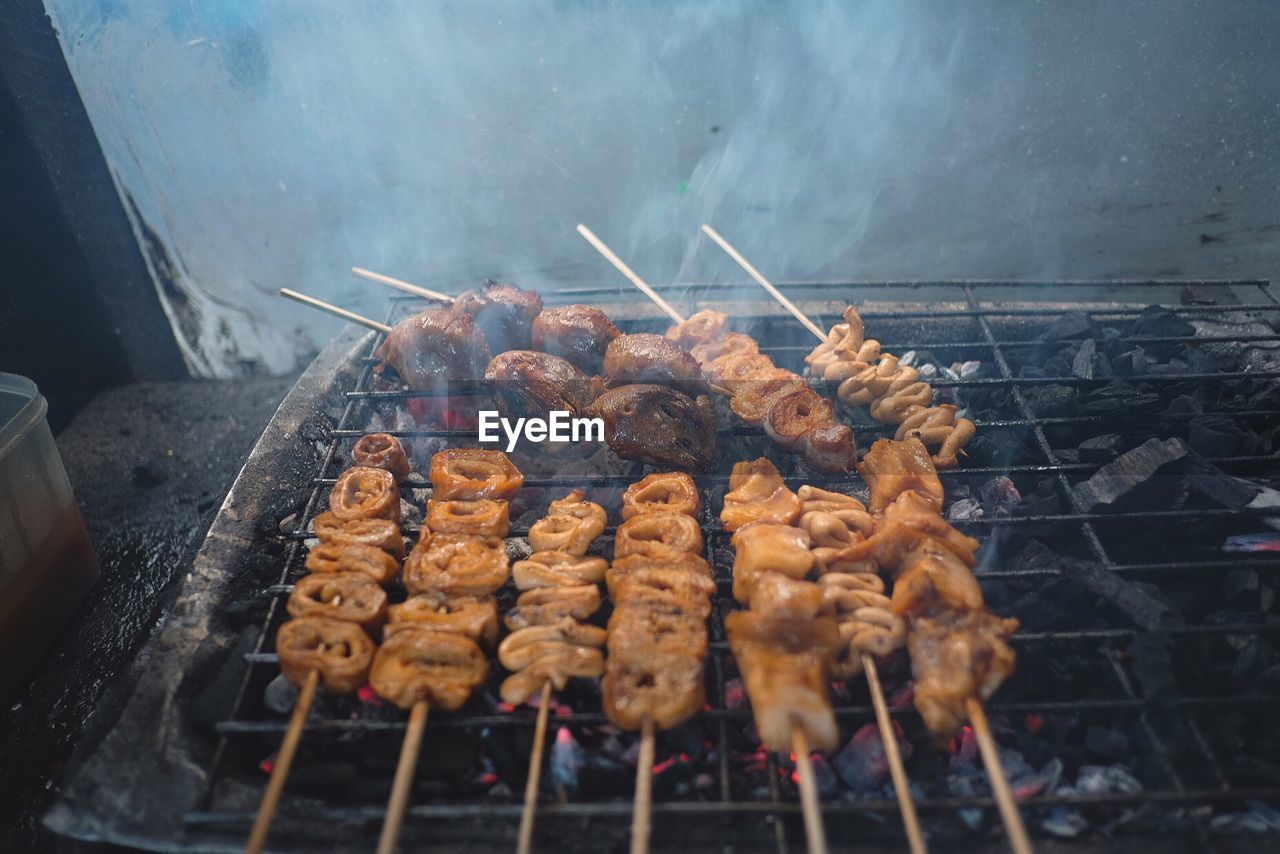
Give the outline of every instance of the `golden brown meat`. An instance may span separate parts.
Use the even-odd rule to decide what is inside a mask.
[[[357,465],[386,470],[394,477],[397,483],[404,481],[411,472],[411,465],[399,440],[386,433],[372,433],[361,437],[354,446],[353,457]]]
[[[551,411],[567,411],[574,417],[581,417],[603,390],[601,381],[587,375],[565,359],[546,353],[527,350],[513,350],[497,354],[489,363],[484,374],[485,379],[496,395],[500,410],[506,418],[535,417],[546,418]]]
[[[909,438],[917,438],[929,448],[938,448],[931,459],[939,470],[955,468],[958,463],[957,455],[976,433],[974,422],[968,419],[956,417],[957,407],[953,404],[941,404],[928,407],[918,407],[908,411],[898,427],[894,438],[900,441]]]
[[[330,510],[342,523],[364,519],[379,518],[397,523],[401,520],[400,494],[394,477],[383,469],[360,466],[355,466],[342,472],[331,491],[329,500]]]
[[[479,380],[491,356],[485,337],[470,316],[450,308],[431,308],[398,322],[375,352],[375,356],[382,364],[379,369],[390,366],[410,389],[420,391],[446,391],[451,384]]]
[[[805,732],[810,747],[815,750],[829,750],[838,746],[839,735],[828,694],[831,660],[840,645],[839,631],[831,617],[816,617],[806,621],[772,620],[754,611],[740,611],[728,615],[724,621],[730,647],[739,666],[752,707],[756,727],[766,748],[773,751],[792,750],[794,728],[800,727]]]
[[[732,355],[759,354],[759,343],[749,336],[741,333],[731,332],[703,343],[696,344],[691,347],[690,354],[702,365],[707,376],[713,376],[706,370],[710,365],[722,356]]]
[[[843,681],[863,673],[862,654],[884,656],[902,646],[906,637],[906,625],[903,619],[891,611],[889,598],[883,595],[883,581],[873,573],[845,573],[833,572],[821,576],[817,581],[825,603],[833,611],[841,637],[841,646],[833,660],[833,676]]]
[[[429,701],[432,708],[455,712],[465,704],[473,689],[484,681],[489,670],[484,654],[474,641],[460,635],[431,629],[412,624],[405,624],[386,638],[375,656],[369,674],[369,681],[379,696],[402,709],[408,709],[421,700]]]
[[[498,649],[498,658],[503,667],[513,671],[525,668],[535,659],[551,651],[557,646],[583,646],[599,648],[605,644],[607,634],[605,630],[593,625],[576,621],[570,618],[565,618],[554,624],[539,625],[518,630],[504,638]]]
[[[469,290],[455,297],[452,307],[455,312],[471,317],[483,335],[492,353],[529,348],[533,321],[542,310],[542,299],[536,291],[523,289],[511,284],[487,280],[480,290]]]
[[[874,527],[874,522],[863,503],[852,496],[815,487],[806,484],[801,486],[796,492],[802,503],[799,525],[809,531],[815,546],[836,545],[836,542],[821,542],[820,538],[827,533],[831,533],[843,545],[852,540],[852,534],[859,534],[864,537],[870,535]],[[820,535],[806,525],[805,518],[812,513],[832,517],[846,527],[849,537],[829,532]]]
[[[656,569],[689,575],[714,584],[714,573],[707,561],[697,554],[690,553],[674,556],[656,557],[644,554],[635,554],[615,559],[609,567],[605,577],[607,588],[616,601],[628,575],[650,569]],[[706,586],[700,581],[694,583],[700,586]]]
[[[394,578],[399,570],[399,564],[390,554],[376,547],[359,544],[322,543],[309,550],[304,566],[309,572],[321,574],[346,573],[353,572],[365,575],[378,584],[387,584]]]
[[[776,398],[768,408],[763,422],[766,434],[785,450],[794,450],[801,448],[811,429],[834,423],[834,413],[831,402],[806,386],[801,385]]]
[[[707,309],[699,311],[682,322],[668,329],[664,337],[682,348],[687,349],[700,344],[714,341],[726,334],[729,317],[720,311]]]
[[[496,604],[492,597],[478,598],[466,596],[447,596],[437,591],[411,596],[401,604],[391,606],[389,610],[390,622],[386,632],[391,633],[403,625],[417,625],[464,636],[488,648],[492,648],[497,639],[498,625]]]
[[[399,527],[396,523],[383,519],[362,519],[345,522],[341,520],[329,510],[314,518],[314,528],[316,536],[321,543],[341,545],[353,544],[374,546],[385,551],[397,560],[402,560],[405,553],[405,542]]]
[[[778,572],[797,579],[803,578],[813,567],[814,559],[810,551],[811,543],[809,534],[804,529],[762,520],[743,526],[732,535],[731,543],[735,550],[733,570],[735,577],[741,572]]]
[[[661,467],[673,467],[686,470],[701,471],[711,468],[716,458],[716,425],[714,408],[709,398],[702,394],[694,399],[676,390],[658,385],[628,385],[606,391],[592,405],[588,414],[604,420],[606,440],[615,453],[623,459],[634,460]]]
[[[871,489],[870,510],[873,515],[879,515],[905,491],[913,490],[926,500],[935,512],[940,512],[943,504],[944,494],[942,485],[927,449],[918,439],[909,438],[903,441],[877,440],[866,454],[858,467],[858,471]]]
[[[730,401],[730,409],[746,423],[755,426],[762,425],[773,404],[781,398],[794,392],[806,390],[807,386],[802,378],[792,372],[774,367],[765,370],[748,381],[744,380],[736,385],[735,391]]]
[[[550,503],[548,515],[534,523],[530,528],[528,538],[531,546],[536,552],[558,551],[576,555],[584,555],[593,542],[604,530],[607,525],[607,513],[599,504],[586,501],[584,490],[574,489],[566,496]]]
[[[622,558],[629,555],[644,554],[652,557],[677,559],[684,553],[698,554],[703,549],[703,541],[700,528],[693,518],[681,513],[665,512],[652,512],[635,516],[625,521],[615,531],[615,558]]]
[[[522,592],[516,603],[503,620],[507,628],[513,631],[530,626],[554,623],[568,616],[579,621],[587,619],[600,607],[601,601],[599,590],[595,584],[583,584],[579,586],[563,587],[533,587]]]
[[[423,531],[418,543],[405,561],[403,581],[410,593],[438,593],[448,597],[464,596],[485,597],[499,589],[510,576],[510,566],[503,541],[497,538],[445,533],[431,533]]]
[[[776,367],[769,357],[757,352],[732,351],[703,364],[703,369],[708,379],[731,396],[736,396],[740,389],[755,383],[759,378]]]
[[[622,497],[622,515],[625,521],[641,513],[664,511],[681,513],[697,519],[701,509],[701,500],[695,483],[688,474],[675,472],[649,474],[626,489]]]
[[[704,702],[703,658],[707,644],[705,622],[677,605],[647,597],[634,597],[619,603],[609,621],[608,654],[602,686],[602,698],[606,714],[614,724],[625,729],[639,729],[647,718],[661,729],[668,729],[681,723],[700,710]]]
[[[536,588],[575,587],[598,584],[603,578],[609,563],[602,558],[576,555],[565,552],[536,552],[528,558],[515,563],[512,573],[517,590],[531,590]]]
[[[426,502],[426,525],[434,533],[449,533],[498,538],[505,537],[510,529],[508,501],[489,499],[465,500],[439,500],[432,498]]]
[[[374,643],[357,623],[309,615],[291,620],[283,624],[277,633],[276,646],[282,674],[291,682],[300,686],[312,671],[318,671],[320,684],[330,694],[348,694],[365,684],[374,655]]]
[[[610,596],[616,601],[647,599],[662,600],[678,607],[686,613],[703,620],[709,616],[711,608],[710,598],[716,589],[714,581],[707,575],[670,566],[644,565],[622,571],[616,565],[609,570],[606,578]]]
[[[798,517],[801,509],[801,501],[786,485],[777,469],[767,458],[761,457],[754,461],[736,463],[733,467],[729,482],[730,491],[726,494],[720,518],[725,531],[734,532],[752,522],[765,521],[788,525],[792,524]]]
[[[811,467],[820,472],[842,472],[854,470],[856,454],[855,439],[852,428],[844,424],[832,422],[812,426],[807,434],[804,446],[804,457]]]
[[[385,590],[368,575],[356,571],[306,575],[295,583],[287,604],[288,613],[294,617],[319,616],[355,623],[367,629],[375,629],[385,622],[387,615],[387,596]]]
[[[907,641],[915,679],[913,701],[931,732],[942,737],[952,735],[968,718],[966,704],[969,697],[989,698],[1014,669],[1017,657],[1007,643],[1018,627],[1017,620],[999,618],[982,610],[936,617],[911,618]]]
[[[524,703],[541,690],[543,684],[550,682],[554,690],[562,690],[570,678],[599,678],[605,669],[604,657],[598,648],[566,644],[550,647],[534,658],[522,669],[506,678],[499,687],[499,695],[503,702],[513,705]]]
[[[621,333],[604,312],[592,306],[582,305],[568,305],[545,309],[534,319],[532,327],[532,348],[566,359],[591,376],[602,372],[605,351],[609,345]]]
[[[514,497],[523,484],[523,475],[503,452],[491,450],[473,449],[451,449],[436,453],[432,458],[429,475],[433,488],[432,498],[439,500],[479,500],[483,499],[508,500]]]
[[[901,494],[886,510],[874,533],[864,541],[857,542],[841,551],[841,557],[850,560],[874,560],[885,572],[896,573],[904,563],[904,559],[927,538],[950,551],[966,566],[970,567],[976,564],[976,553],[980,544],[955,529],[933,510],[928,499],[913,491],[908,491]]]
[[[671,387],[692,397],[705,393],[707,389],[699,363],[690,354],[674,343],[657,334],[640,333],[619,336],[610,343],[605,354],[604,373],[611,387],[641,384],[657,384]]]

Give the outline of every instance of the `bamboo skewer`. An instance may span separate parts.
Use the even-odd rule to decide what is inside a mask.
[[[904,765],[879,679],[875,662],[871,655],[863,653],[861,659],[871,695],[881,737],[898,801],[904,827],[912,854],[925,854],[926,848],[916,809],[911,796]]]
[[[455,297],[429,289],[389,276],[360,267],[353,267],[351,271],[354,275],[398,289],[405,292],[430,299],[451,303],[454,301]]]
[[[1032,848],[1020,813],[1011,793],[985,713],[982,703],[974,697],[969,697],[966,702],[966,708],[1001,816],[1014,854],[1031,854]]]
[[[682,323],[685,319],[674,309],[642,279],[588,228],[582,224],[578,224],[577,231],[639,289],[643,292],[662,310],[677,323]]]
[[[280,288],[279,293],[285,297],[377,331],[388,333],[392,330],[390,326],[371,319],[315,298],[287,288]]]
[[[517,847],[518,854],[530,854],[532,843],[532,837],[546,733],[548,713],[551,695],[551,684],[548,680],[542,687],[532,746]]]
[[[801,802],[809,854],[826,854],[827,848],[817,788],[813,770],[807,736],[802,727],[797,725],[792,732],[792,748],[798,773]]]
[[[377,854],[393,854],[399,838],[408,802],[411,784],[418,759],[429,710],[428,700],[419,700],[412,707],[403,742],[386,814],[377,849]]]
[[[642,726],[640,747],[637,762],[631,843],[630,850],[631,854],[647,854],[651,829],[652,773],[655,755],[655,727],[651,720],[646,719]]]
[[[728,254],[753,278],[763,287],[798,320],[821,341],[825,342],[827,338],[826,334],[754,267],[726,240],[709,225],[703,224],[700,228]]]
[[[263,849],[307,718],[314,700],[319,680],[319,671],[312,670],[308,675],[302,686],[274,763],[268,784],[266,788],[245,849],[246,854],[259,854]]]

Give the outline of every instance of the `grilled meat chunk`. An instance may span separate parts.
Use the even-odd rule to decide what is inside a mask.
[[[551,410],[567,411],[574,417],[580,417],[603,390],[599,380],[588,376],[565,359],[549,354],[526,350],[514,350],[498,354],[490,361],[484,375],[486,381],[496,394],[499,407],[505,417],[513,418],[537,416],[545,418]]]
[[[532,327],[532,348],[567,360],[586,373],[593,375],[601,373],[608,344],[622,334],[604,312],[592,306],[582,305],[567,305],[545,309],[534,319]]]
[[[341,474],[331,491],[329,500],[330,512],[343,523],[364,519],[381,518],[398,524],[401,518],[400,495],[394,477],[383,469],[360,466],[353,466]]]
[[[880,514],[905,491],[914,490],[936,512],[940,512],[943,504],[944,492],[934,464],[927,449],[917,438],[908,438],[902,441],[883,439],[875,441],[858,466],[858,471],[871,488],[869,509],[874,516]]]
[[[390,623],[385,631],[391,633],[406,625],[415,625],[464,636],[488,648],[492,648],[498,636],[497,605],[492,597],[447,596],[437,591],[411,596],[401,604],[391,606],[389,610]]]
[[[286,622],[277,633],[276,646],[282,674],[291,682],[300,686],[312,671],[318,671],[321,685],[328,693],[345,694],[355,691],[365,683],[374,655],[374,643],[358,624],[326,617],[304,616]]]
[[[576,489],[563,498],[550,502],[548,515],[534,523],[530,528],[528,538],[534,552],[559,551],[575,555],[584,555],[593,542],[604,530],[607,524],[607,513],[599,504],[586,501],[584,490]]]
[[[726,334],[729,318],[724,312],[707,309],[699,311],[682,322],[668,329],[664,337],[685,349],[707,342],[713,341]]]
[[[658,511],[667,511],[685,514],[696,519],[701,511],[701,500],[695,483],[688,474],[676,472],[650,474],[627,487],[622,497],[622,515],[625,520],[640,514]]]
[[[930,731],[942,737],[950,736],[968,719],[967,700],[971,697],[989,698],[1014,669],[1016,657],[1007,642],[1019,626],[1016,619],[1002,619],[984,611],[970,611],[935,617],[911,618],[907,641],[915,681],[913,700]]]
[[[432,498],[440,500],[466,499],[471,500],[491,499],[498,500],[510,500],[523,485],[523,475],[503,452],[498,451],[466,448],[441,451],[432,456],[429,476],[433,487]]]
[[[548,551],[535,553],[526,559],[516,562],[511,573],[518,590],[531,590],[537,588],[578,587],[597,584],[603,579],[609,563],[602,558],[575,555],[565,552]]]
[[[499,589],[510,576],[510,564],[503,542],[500,538],[423,531],[417,544],[404,563],[403,582],[410,593],[439,593],[446,597],[466,596],[473,597],[485,597]]]
[[[756,522],[744,526],[735,532],[731,541],[735,551],[733,570],[733,595],[741,604],[750,605],[753,591],[761,574],[779,574],[794,579],[802,579],[814,565],[814,558],[810,550],[810,539],[806,531],[786,525],[769,522]]]
[[[540,690],[545,683],[550,682],[555,691],[563,689],[570,678],[599,678],[605,668],[604,657],[599,649],[588,646],[569,644],[552,644],[545,647],[522,668],[504,680],[499,689],[499,695],[504,702],[514,705],[524,703]]]
[[[657,558],[677,559],[686,554],[698,554],[702,550],[703,540],[698,523],[691,517],[681,513],[665,512],[652,512],[634,516],[617,527],[615,535],[615,558],[621,558],[631,555],[642,554]]]
[[[339,544],[335,543],[322,543],[309,550],[305,563],[308,572],[322,574],[345,573],[358,573],[370,578],[377,584],[388,584],[399,571],[399,565],[395,558],[382,549],[358,543]]]
[[[332,511],[327,511],[315,517],[314,526],[315,533],[320,542],[341,545],[356,544],[373,546],[384,550],[397,560],[402,560],[405,553],[404,538],[397,523],[384,519],[360,519],[349,521],[340,520]]]
[[[662,467],[701,471],[710,469],[715,460],[715,417],[713,405],[708,397],[701,395],[694,399],[674,389],[656,385],[628,385],[606,391],[589,407],[589,414],[604,420],[607,443],[620,457]]]
[[[453,303],[453,310],[470,317],[481,332],[492,353],[530,348],[532,322],[542,310],[542,299],[536,291],[522,289],[515,285],[488,280],[481,289],[467,291],[459,295]]]
[[[762,457],[750,462],[739,462],[734,465],[729,480],[730,491],[726,494],[720,518],[725,531],[734,532],[752,522],[764,521],[790,525],[799,517],[802,502],[787,486],[776,467],[766,458]]]
[[[702,581],[714,583],[714,573],[707,561],[697,554],[688,553],[676,556],[656,557],[644,554],[635,554],[615,559],[610,566],[605,576],[607,589],[616,602],[623,597],[626,578],[635,573],[639,573],[650,569],[655,569],[694,577],[702,580],[693,582],[696,587],[705,587]]]
[[[508,501],[489,499],[467,500],[439,500],[432,498],[426,502],[426,523],[432,532],[462,534],[498,538],[505,537],[510,529]]]
[[[397,483],[404,481],[411,473],[411,465],[399,440],[386,433],[372,433],[359,438],[353,450],[353,457],[357,465],[386,470],[393,475]]]
[[[428,700],[434,708],[455,711],[464,705],[475,687],[483,683],[489,671],[485,655],[474,641],[460,635],[436,630],[413,624],[404,624],[386,638],[375,656],[369,674],[369,681],[379,696],[402,709],[408,709],[421,700]]]
[[[474,381],[481,377],[491,354],[484,335],[469,315],[450,308],[431,308],[396,323],[374,355],[381,361],[380,370],[389,366],[410,389],[420,391],[445,391],[451,383]]]
[[[676,344],[657,334],[641,333],[618,336],[610,343],[605,354],[604,367],[605,375],[611,387],[650,383],[669,386],[690,395],[706,394],[707,389],[700,366],[696,359]]]
[[[338,572],[306,575],[295,583],[286,607],[292,617],[318,616],[352,622],[366,628],[376,628],[386,621],[387,613],[387,596],[385,590],[368,575],[358,572]]]
[[[617,605],[609,621],[608,654],[602,686],[602,698],[607,716],[615,724],[625,729],[639,729],[647,718],[662,729],[671,728],[688,719],[702,707],[705,696],[702,661],[708,644],[704,619],[688,612],[680,605],[654,597],[627,597]]]
[[[791,751],[793,728],[800,727],[806,733],[810,747],[816,750],[830,750],[838,745],[839,735],[828,694],[831,659],[839,647],[840,637],[834,620],[829,617],[818,617],[804,621],[771,619],[753,610],[730,613],[724,621],[730,647],[742,673],[759,735],[766,748],[773,751]]]

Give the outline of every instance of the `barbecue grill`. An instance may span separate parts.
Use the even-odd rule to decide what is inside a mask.
[[[790,283],[785,289],[825,329],[851,300],[886,350],[957,368],[930,380],[967,406],[980,436],[959,468],[941,473],[954,525],[985,543],[977,576],[992,611],[1021,619],[1018,671],[987,705],[1010,781],[1034,838],[1096,848],[1105,837],[1155,850],[1280,827],[1280,740],[1268,725],[1267,704],[1280,699],[1273,597],[1280,507],[1265,490],[1236,501],[1244,477],[1261,486],[1280,480],[1280,462],[1270,444],[1280,411],[1280,301],[1263,281],[1052,282]],[[138,686],[114,727],[82,762],[47,824],[69,838],[164,849],[233,850],[242,847],[292,700],[271,651],[291,581],[301,575],[307,529],[358,437],[377,426],[403,439],[423,472],[429,449],[476,444],[474,431],[439,423],[414,426],[404,412],[427,394],[382,387],[372,369],[377,333],[341,335],[320,355],[282,405],[227,497],[165,625],[147,649]],[[804,844],[792,758],[759,749],[721,620],[729,610],[732,553],[717,520],[732,461],[770,455],[790,482],[846,491],[863,486],[854,475],[820,475],[776,451],[757,430],[721,418],[716,473],[699,477],[706,558],[716,569],[718,585],[707,665],[708,708],[689,723],[659,736],[653,802],[655,850],[787,850]],[[535,713],[501,706],[490,686],[456,715],[432,715],[404,830],[404,849],[508,851],[514,846]],[[381,822],[406,716],[364,695],[320,701],[309,723],[270,840],[280,850],[369,849]],[[605,850],[626,844],[637,736],[608,728],[594,685],[575,685],[561,694],[553,711],[535,843],[544,850]],[[935,749],[909,700],[906,662],[890,660],[881,673],[926,831],[935,850],[1003,848],[1002,830],[969,732]],[[905,847],[899,822],[864,685],[851,683],[834,696],[844,747],[816,765],[829,838],[835,848],[900,850]],[[519,539],[552,499],[579,485],[617,517],[618,497],[641,467],[599,455],[584,461],[524,449],[525,486],[510,537]],[[798,371],[812,343],[805,330],[772,303],[740,300],[747,286],[690,287],[700,306],[724,309],[780,365]],[[1145,472],[1118,471],[1133,493],[1110,507],[1089,506],[1087,485],[1104,465],[1125,466],[1126,453],[1152,439],[1181,438],[1183,451]],[[655,311],[602,288],[547,293],[548,304],[590,302],[602,305],[624,332],[661,331],[667,322]],[[1145,370],[1079,357],[1087,339],[1093,348],[1142,349]],[[1218,414],[1256,441],[1251,448],[1206,434]],[[854,421],[860,449],[893,429]],[[395,297],[388,323],[419,304]],[[1074,349],[1069,373],[1045,372]]]

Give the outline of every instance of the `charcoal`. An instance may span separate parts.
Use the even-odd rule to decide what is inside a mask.
[[[1225,414],[1208,414],[1191,418],[1188,436],[1188,444],[1196,451],[1206,456],[1219,457],[1254,454],[1259,450],[1260,442],[1256,435],[1237,426],[1235,420]]]
[[[1077,394],[1073,387],[1056,384],[1028,388],[1024,392],[1034,412],[1041,417],[1067,417],[1076,415],[1078,411]]]
[[[1057,352],[1044,361],[1043,368],[1045,376],[1058,377],[1072,376],[1072,368],[1077,350],[1073,347],[1067,347]]]
[[[1194,452],[1188,455],[1186,467],[1186,481],[1193,490],[1216,504],[1229,509],[1238,509],[1251,503],[1262,491],[1261,487],[1244,480],[1227,474]]]
[[[1165,699],[1175,697],[1177,693],[1171,650],[1171,641],[1167,633],[1152,631],[1136,635],[1133,643],[1131,661],[1134,674],[1148,699]]]
[[[1145,307],[1130,326],[1128,333],[1131,338],[1148,337],[1188,337],[1195,335],[1195,327],[1189,322],[1167,309],[1157,305]]]
[[[1280,664],[1276,664],[1269,667],[1257,676],[1255,682],[1256,689],[1261,693],[1271,694],[1280,693]]]
[[[1113,372],[1117,375],[1141,376],[1151,373],[1152,361],[1141,348],[1134,348],[1114,357],[1111,361]]]
[[[1044,333],[1040,336],[1042,340],[1066,340],[1090,338],[1097,333],[1092,319],[1085,313],[1081,311],[1074,311],[1060,317],[1048,326]]]
[[[1184,461],[1188,453],[1187,446],[1179,439],[1160,440],[1153,438],[1136,448],[1120,456],[1102,468],[1091,477],[1073,487],[1071,493],[1081,512],[1091,512],[1113,506],[1159,475],[1167,473],[1169,468]]]
[[[889,777],[889,766],[877,727],[868,723],[858,730],[844,747],[832,757],[832,765],[839,776],[854,792],[864,792],[881,786]]]
[[[1010,429],[980,431],[968,448],[971,456],[978,464],[995,467],[1013,464],[1024,456],[1027,450],[1026,436]]]
[[[1280,381],[1271,381],[1261,390],[1252,395],[1249,399],[1248,406],[1252,409],[1280,409]]]
[[[1117,380],[1089,392],[1080,400],[1080,409],[1087,414],[1108,415],[1152,410],[1159,405],[1159,394],[1142,390],[1123,380]]]
[[[1079,457],[1083,462],[1096,463],[1105,463],[1115,458],[1122,444],[1122,437],[1116,434],[1105,434],[1091,437],[1080,443],[1079,448]]]
[[[1266,611],[1267,607],[1261,607],[1265,589],[1270,590],[1263,584],[1261,575],[1254,569],[1240,568],[1228,573],[1223,582],[1223,590],[1225,601],[1233,607],[1248,610]]]
[[[1112,375],[1111,366],[1106,356],[1098,350],[1094,339],[1086,339],[1081,344],[1071,364],[1071,374],[1082,379],[1106,378]]]
[[[1070,448],[1068,449],[1055,449],[1054,453],[1060,463],[1069,464],[1076,464],[1082,461],[1081,453],[1078,449]]]
[[[1166,409],[1166,414],[1172,418],[1179,419],[1187,419],[1203,415],[1203,405],[1199,399],[1191,395],[1183,394],[1173,398]]]
[[[1005,517],[1011,515],[1013,510],[1021,503],[1022,497],[1015,484],[1008,477],[1000,476],[986,483],[979,491],[979,496],[983,508],[988,516]]]
[[[1213,358],[1199,348],[1188,346],[1182,350],[1180,355],[1188,373],[1199,374],[1213,373],[1217,370]]]
[[[1125,733],[1106,727],[1094,725],[1089,727],[1086,733],[1086,747],[1095,754],[1113,760],[1123,760],[1129,756],[1131,749],[1131,740]]]
[[[1056,569],[1076,590],[1083,589],[1116,607],[1136,625],[1147,630],[1182,624],[1182,617],[1170,608],[1156,588],[1131,581],[1113,573],[1099,563],[1065,557],[1056,553],[1039,541],[1032,540],[1020,551],[1014,565],[1030,569]],[[1030,615],[1031,625],[1037,622],[1041,613],[1046,614],[1045,630],[1051,630],[1053,611],[1062,610],[1078,624],[1082,610],[1079,598],[1070,588],[1059,588],[1051,583],[1032,593],[1044,600],[1034,607],[1026,607],[1032,603],[1020,603],[1017,613]]]

